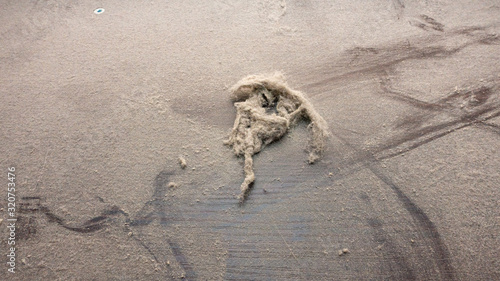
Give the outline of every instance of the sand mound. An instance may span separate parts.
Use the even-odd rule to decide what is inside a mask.
[[[289,88],[284,77],[281,73],[277,72],[271,75],[251,75],[242,79],[231,88],[231,97],[237,110],[236,119],[231,133],[225,144],[232,146],[236,156],[245,156],[245,178],[241,186],[240,201],[244,200],[251,184],[255,181],[252,156],[260,151],[267,145],[279,139],[288,132],[291,126],[301,119],[310,120],[309,130],[311,134],[308,148],[310,164],[314,163],[321,155],[325,148],[326,139],[328,135],[328,127],[324,119],[316,112],[303,93]]]

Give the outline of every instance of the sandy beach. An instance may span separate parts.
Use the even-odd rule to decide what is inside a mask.
[[[0,248],[3,259],[0,276],[13,280],[500,280],[500,1],[407,1],[403,0],[349,1],[223,1],[4,1],[0,5],[0,98],[2,187],[0,191]],[[313,164],[308,164],[309,118],[302,118],[279,139],[252,156],[255,179],[244,202],[240,203],[240,186],[245,178],[243,157],[238,157],[226,144],[238,113],[231,99],[230,87],[248,75],[282,72],[289,87],[304,94],[316,113],[326,121],[329,135],[322,156]],[[15,221],[15,231],[7,227]]]

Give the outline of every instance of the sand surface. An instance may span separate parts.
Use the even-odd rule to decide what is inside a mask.
[[[2,1],[0,5],[0,166],[2,170],[0,242],[2,276],[14,280],[342,280],[500,280],[500,3],[496,1],[377,1],[116,1]],[[308,122],[301,122],[280,140],[271,144],[253,157],[256,180],[244,205],[238,203],[244,163],[224,144],[237,116],[228,89],[246,75],[283,71],[291,88],[306,93],[315,110],[327,121],[330,135],[324,156],[313,165],[307,163]],[[7,171],[8,167],[15,167],[16,199],[16,274],[8,273]]]

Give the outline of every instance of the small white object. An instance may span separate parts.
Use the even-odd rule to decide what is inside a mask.
[[[97,14],[102,14],[105,10],[102,8],[98,8],[94,10],[94,13]]]

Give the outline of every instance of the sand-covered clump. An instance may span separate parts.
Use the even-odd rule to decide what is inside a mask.
[[[241,186],[240,200],[243,201],[251,185],[255,179],[252,156],[260,151],[267,145],[283,137],[298,120],[305,119],[310,121],[309,130],[311,135],[308,147],[309,155],[309,163],[314,163],[321,155],[325,148],[328,131],[327,123],[316,111],[303,93],[292,89],[288,86],[284,77],[280,72],[269,75],[251,75],[242,79],[231,88],[231,97],[237,110],[234,126],[228,140],[224,143],[233,147],[236,156],[245,156],[244,172],[245,178]]]

